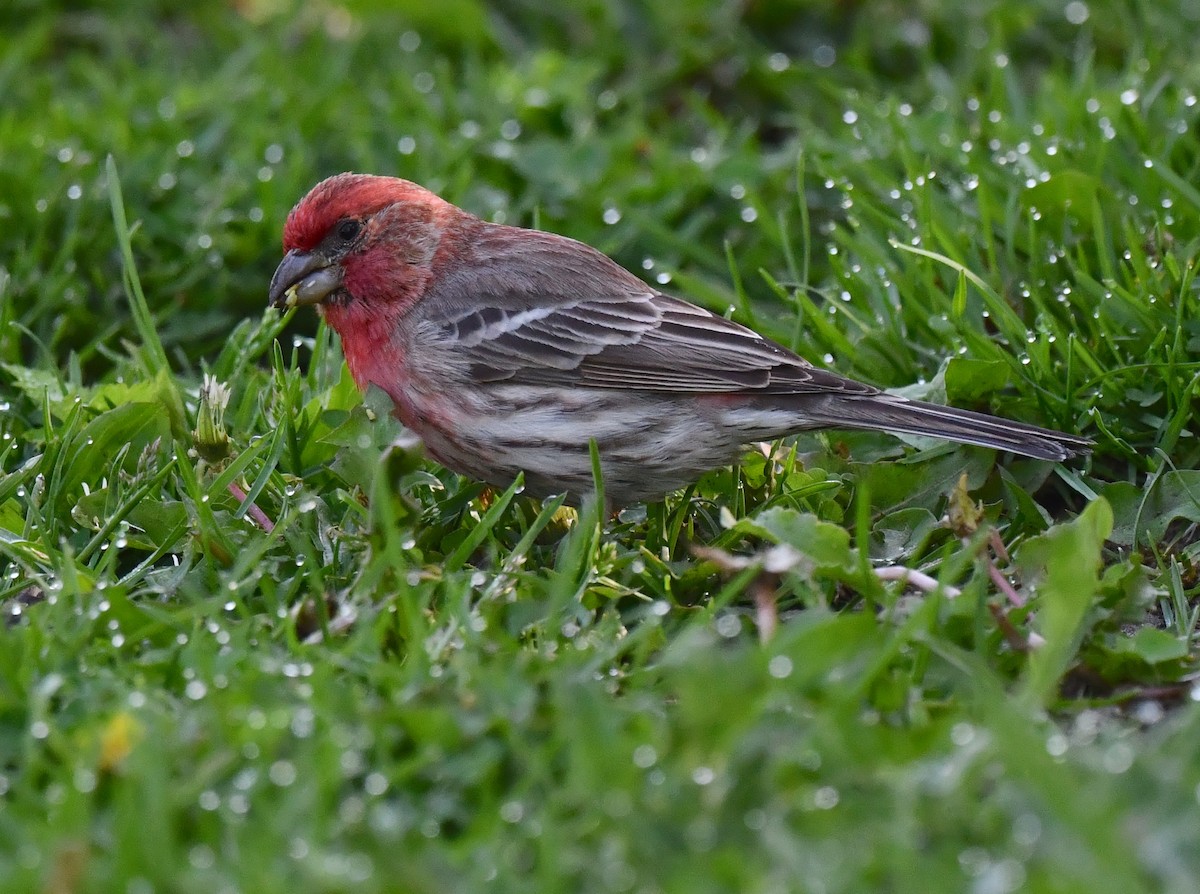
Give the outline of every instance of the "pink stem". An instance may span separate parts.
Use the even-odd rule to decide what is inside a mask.
[[[267,533],[273,532],[274,524],[264,511],[254,503],[250,503],[247,513],[252,520]],[[245,503],[247,499],[246,493],[235,483],[229,483],[228,488],[229,492],[241,503]]]

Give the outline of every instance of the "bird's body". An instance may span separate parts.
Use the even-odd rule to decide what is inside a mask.
[[[421,436],[431,456],[454,470],[502,487],[523,471],[530,493],[586,492],[593,486],[589,442],[596,440],[608,495],[617,505],[653,498],[692,482],[703,472],[736,461],[748,443],[817,428],[851,428],[931,435],[1058,461],[1085,451],[1090,443],[1081,438],[980,414],[903,399],[819,368],[750,329],[654,289],[593,248],[565,237],[481,221],[404,180],[346,173],[320,183],[291,211],[283,238],[287,254],[271,285],[273,304],[319,303],[329,324],[340,334],[349,369],[361,389],[375,383],[391,396],[401,422]]]

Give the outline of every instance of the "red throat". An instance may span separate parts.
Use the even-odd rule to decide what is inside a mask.
[[[372,383],[382,388],[396,401],[404,364],[403,347],[395,337],[401,312],[396,304],[371,305],[356,301],[346,304],[329,304],[321,309],[329,325],[341,336],[344,356],[355,383],[363,391]]]

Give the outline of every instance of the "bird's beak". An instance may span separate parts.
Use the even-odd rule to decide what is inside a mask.
[[[269,291],[269,305],[279,309],[285,309],[297,306],[319,304],[342,285],[343,270],[340,264],[331,261],[317,252],[304,252],[295,249],[288,251],[273,275]]]

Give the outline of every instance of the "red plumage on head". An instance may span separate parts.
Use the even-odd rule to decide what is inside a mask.
[[[344,173],[330,177],[316,185],[290,212],[283,231],[283,247],[285,251],[296,249],[309,252],[318,245],[333,226],[344,218],[369,216],[396,202],[441,203],[436,196],[417,184],[402,179],[353,173]]]
[[[361,389],[376,383],[400,403],[404,400],[396,385],[405,368],[400,344],[396,339],[400,319],[418,302],[432,276],[431,261],[440,241],[442,224],[463,213],[418,184],[396,178],[343,172],[319,183],[292,208],[284,227],[283,250],[309,252],[316,250],[340,221],[353,217],[366,223],[352,249],[337,256],[344,300],[324,301],[318,309],[341,338],[344,354],[352,375]]]

